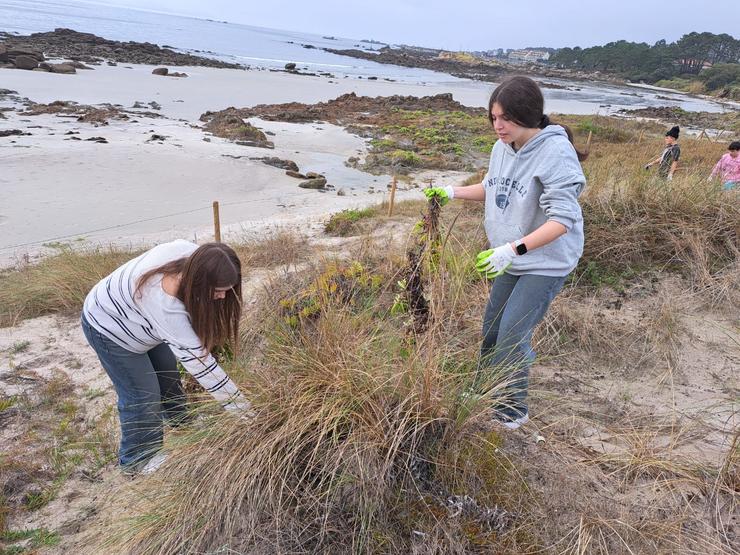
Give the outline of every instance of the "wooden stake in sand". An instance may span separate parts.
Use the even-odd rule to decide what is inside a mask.
[[[213,201],[213,208],[214,230],[214,242],[221,242],[220,214],[219,211],[219,201]]]
[[[592,139],[592,131],[589,131],[587,141],[586,148],[586,152],[590,152]]]
[[[644,130],[641,129],[637,142],[638,147],[641,143],[643,137],[644,131]]]
[[[395,196],[397,185],[397,179],[395,175],[394,175],[391,186],[389,202],[388,211],[388,217],[392,217],[394,205]]]

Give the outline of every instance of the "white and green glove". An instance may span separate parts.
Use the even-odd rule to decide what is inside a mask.
[[[454,190],[452,186],[446,186],[442,187],[436,187],[424,189],[424,193],[429,201],[433,198],[437,198],[441,206],[446,205],[449,201],[449,200],[454,198]]]
[[[511,264],[513,259],[518,255],[511,245],[508,243],[497,247],[480,252],[477,256],[476,261],[476,270],[487,278],[491,279],[502,275]]]

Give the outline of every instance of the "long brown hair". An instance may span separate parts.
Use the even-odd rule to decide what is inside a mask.
[[[569,140],[576,151],[579,162],[587,159],[588,153],[578,150],[575,146],[572,132],[568,126],[552,122],[544,112],[544,97],[537,83],[530,78],[523,76],[514,76],[504,79],[494,90],[489,100],[488,107],[488,121],[493,125],[492,110],[494,103],[498,103],[507,119],[523,127],[543,129],[549,125],[559,125],[564,128]]]
[[[189,256],[172,261],[145,272],[138,281],[135,295],[140,295],[143,287],[148,280],[159,274],[167,276],[181,275],[176,297],[184,304],[190,318],[192,327],[205,348],[210,352],[216,347],[230,345],[234,348],[237,343],[239,322],[241,314],[242,296],[242,277],[240,260],[232,248],[222,243],[207,243],[200,246]],[[230,287],[224,299],[213,299],[216,288]]]

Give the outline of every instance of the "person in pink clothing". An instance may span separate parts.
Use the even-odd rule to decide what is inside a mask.
[[[740,185],[740,141],[733,141],[728,148],[728,153],[724,154],[716,164],[711,172],[710,179],[717,177],[723,182],[723,190],[732,190]]]

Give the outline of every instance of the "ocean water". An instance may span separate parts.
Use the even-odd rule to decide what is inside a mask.
[[[429,94],[446,91],[455,94],[473,91],[475,97],[485,100],[493,84],[456,78],[447,74],[427,70],[394,66],[327,53],[321,47],[341,49],[358,48],[371,51],[381,46],[361,40],[343,37],[325,37],[308,33],[280,30],[108,6],[80,0],[0,0],[0,31],[24,34],[47,31],[62,27],[95,34],[113,40],[148,42],[172,47],[179,50],[261,68],[282,69],[286,63],[293,62],[311,72],[330,72],[338,78],[356,78],[372,76],[402,82],[429,85]],[[593,113],[609,114],[624,108],[655,106],[678,106],[686,110],[719,112],[728,108],[714,101],[668,92],[602,84],[548,80],[568,85],[568,89],[544,89],[547,112],[586,114]],[[306,48],[302,45],[310,45],[316,48]]]
[[[403,81],[436,83],[459,81],[455,77],[427,70],[397,67],[328,53],[320,48],[373,50],[381,46],[360,40],[273,29],[101,5],[92,2],[47,0],[0,0],[0,31],[24,34],[48,31],[61,27],[92,33],[112,40],[148,42],[245,65],[282,69],[286,63],[292,62],[313,72],[329,72],[338,76],[375,76]],[[316,48],[303,48],[305,44]]]

